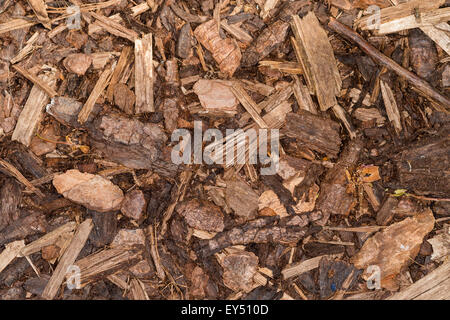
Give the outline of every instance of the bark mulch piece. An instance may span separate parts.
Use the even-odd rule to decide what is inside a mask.
[[[450,61],[449,32],[450,8],[446,0],[278,0],[202,1],[125,0],[0,1],[0,299],[132,299],[136,300],[203,299],[281,300],[348,299],[449,299],[450,125]]]

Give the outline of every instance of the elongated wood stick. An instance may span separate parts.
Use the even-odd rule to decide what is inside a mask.
[[[375,62],[383,66],[396,73],[407,80],[411,85],[417,89],[417,91],[433,102],[435,109],[446,113],[450,113],[450,100],[438,92],[430,85],[425,81],[413,73],[405,69],[390,58],[383,54],[370,44],[357,33],[348,27],[342,24],[333,18],[330,18],[330,22],[328,24],[329,28],[341,35],[357,44],[361,50],[371,57]]]
[[[85,244],[93,227],[92,219],[87,219],[79,226],[73,237],[69,246],[61,258],[52,276],[46,286],[42,294],[43,299],[52,300],[58,292],[61,285],[62,284],[67,273],[68,268],[74,263]]]
[[[53,88],[37,76],[34,75],[24,68],[18,65],[14,65],[13,68],[16,70],[26,78],[32,82],[36,85],[42,90],[51,98],[58,96],[58,94],[54,88]]]

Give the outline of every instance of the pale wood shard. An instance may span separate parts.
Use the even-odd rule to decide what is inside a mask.
[[[115,68],[111,67],[105,69],[100,76],[94,88],[82,109],[81,110],[78,116],[78,122],[83,125],[88,119],[90,115],[94,108],[96,102],[103,92],[108,85],[111,78],[111,75],[114,69]]]
[[[45,235],[37,240],[30,243],[20,250],[19,256],[28,256],[41,250],[43,247],[51,245],[56,243],[60,237],[75,230],[76,226],[76,222],[70,222],[60,227]]]
[[[138,249],[118,248],[114,248],[110,249],[107,249],[90,255],[75,262],[77,263],[74,264],[80,268],[80,285],[82,287],[100,278],[109,276],[124,267],[130,267],[132,266],[141,260],[143,255],[142,250]]]
[[[142,38],[135,41],[135,92],[136,98],[135,113],[138,114],[149,112],[155,112],[153,92],[153,81],[154,83],[153,74],[154,74],[153,67],[152,34],[145,34]]]
[[[318,114],[317,107],[313,101],[309,92],[309,91],[305,85],[303,84],[298,76],[294,75],[293,77],[294,81],[293,86],[292,84],[293,91],[300,109],[305,110],[313,114]]]
[[[28,0],[28,2],[32,8],[38,19],[47,29],[51,29],[50,19],[48,15],[48,14],[44,0]]]
[[[311,12],[302,19],[295,15],[290,23],[296,39],[294,48],[303,68],[305,76],[308,81],[308,86],[311,85],[310,90],[313,90],[318,99],[321,111],[325,111],[337,104],[336,96],[340,95],[341,86],[342,82],[332,48],[327,35],[313,12]]]
[[[259,62],[260,67],[261,66],[266,66],[272,69],[277,70],[281,72],[290,74],[295,75],[304,73],[301,64],[300,64],[296,62],[292,62],[272,61],[265,60]]]
[[[130,293],[133,300],[150,300],[148,295],[145,290],[144,284],[138,279],[133,278],[131,281],[130,286]]]
[[[92,58],[92,65],[94,69],[95,70],[104,69],[108,62],[112,59],[117,56],[121,53],[115,52],[96,52],[98,53],[93,53],[89,56]]]
[[[363,30],[376,30],[378,34],[383,34],[395,32],[440,23],[439,19],[442,19],[442,13],[437,14],[435,13],[442,10],[436,10],[445,3],[445,0],[431,0],[427,1],[419,0],[413,0],[389,7],[381,9],[379,13],[380,15],[380,19],[379,23],[373,23],[374,18],[372,15],[364,17],[356,21],[354,24]],[[420,18],[417,18],[415,12],[419,12]]]
[[[69,267],[73,265],[78,256],[85,244],[93,227],[92,219],[87,219],[81,224],[80,224],[63,256],[61,258],[52,276],[46,286],[42,294],[43,299],[52,300],[56,295],[60,287],[63,282],[66,275]]]
[[[239,81],[241,81],[246,90],[259,93],[260,94],[267,97],[271,95],[275,90],[275,88],[266,84],[265,84],[258,82],[252,81],[254,82],[244,79],[243,79]]]
[[[433,26],[423,26],[419,28],[437,44],[449,55],[450,55],[450,37],[446,31],[448,31],[448,23],[443,23]],[[441,30],[441,27],[446,29]]]
[[[334,255],[323,255],[319,256],[300,262],[289,265],[284,268],[281,272],[283,276],[283,279],[286,280],[290,278],[298,276],[304,273],[317,268],[319,267],[320,260],[325,257],[330,258],[328,259],[337,258],[335,257],[339,258],[344,254],[338,254]]]
[[[20,251],[25,245],[25,244],[24,240],[21,240],[13,242],[6,244],[5,248],[0,254],[0,273],[17,257]]]
[[[432,246],[433,252],[431,256],[431,260],[439,262],[443,260],[444,262],[450,255],[450,224],[445,224],[443,228],[441,233],[437,235],[432,238],[427,240]]]
[[[32,21],[25,19],[15,19],[10,21],[0,24],[0,35],[11,31],[22,29],[34,26],[34,25],[38,24],[38,22]]]
[[[134,31],[124,27],[118,22],[114,21],[114,20],[99,14],[90,11],[89,15],[96,19],[97,23],[105,30],[114,35],[120,37],[130,40],[132,42],[134,42],[139,38],[139,34]]]
[[[397,104],[392,90],[387,83],[380,79],[380,86],[382,95],[389,121],[391,121],[396,132],[399,135],[402,130],[401,119]]]
[[[49,97],[47,93],[41,89],[38,85],[34,85],[31,91],[27,101],[20,115],[11,139],[19,142],[27,146],[29,146],[33,137],[37,130],[43,116],[45,106],[49,103]],[[57,78],[55,69],[39,77],[42,81],[52,88],[56,88]]]
[[[13,68],[29,80],[35,85],[36,85],[41,89],[51,98],[58,96],[58,94],[54,88],[43,80],[43,79],[29,72],[29,71],[22,67],[18,65],[14,65]]]
[[[260,115],[260,111],[257,105],[242,87],[242,86],[237,83],[235,83],[235,85],[231,88],[233,92],[242,105],[252,117],[255,122],[257,123],[260,128],[268,128],[268,126],[261,116]]]
[[[106,97],[108,101],[112,102],[114,97],[114,89],[115,85],[119,82],[127,68],[132,63],[133,55],[133,47],[129,46],[125,46],[120,56],[116,67],[113,73],[106,93]]]
[[[246,43],[251,43],[253,40],[252,36],[251,36],[243,29],[235,25],[230,25],[225,21],[227,20],[222,20],[221,23],[221,27],[226,31],[229,33],[238,40],[243,42]]]
[[[270,13],[270,11],[274,9],[280,1],[281,0],[266,0],[260,14],[261,18],[264,19],[268,17]]]
[[[393,20],[389,22],[381,24],[378,33],[381,34],[387,34],[415,28],[418,28],[436,25],[437,24],[446,22],[450,20],[450,8],[442,8],[434,11],[428,12],[420,13],[420,23],[414,14],[401,18]]]
[[[439,267],[427,275],[405,289],[391,296],[387,300],[450,300],[450,262],[445,262]]]
[[[32,36],[27,42],[26,46],[22,48],[19,52],[10,62],[11,64],[15,64],[21,61],[26,57],[33,52],[36,47],[34,45],[39,36],[39,32],[35,32]]]
[[[335,115],[344,125],[351,139],[355,139],[356,137],[356,131],[351,123],[350,117],[349,116],[347,112],[338,104],[337,104],[332,107],[332,108]]]

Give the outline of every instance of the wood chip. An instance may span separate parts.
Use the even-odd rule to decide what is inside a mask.
[[[28,256],[41,250],[43,247],[51,245],[56,243],[60,237],[65,234],[69,234],[76,229],[76,222],[70,222],[48,233],[42,237],[30,243],[21,249],[19,255],[22,256]]]
[[[304,273],[317,268],[319,267],[319,262],[323,259],[321,258],[327,257],[331,259],[336,257],[340,258],[343,254],[339,254],[335,255],[323,255],[312,258],[301,262],[295,263],[291,265],[286,266],[281,272],[283,276],[283,279],[287,280],[287,279],[298,276]]]
[[[83,125],[88,119],[90,115],[94,108],[95,104],[97,100],[102,94],[108,85],[114,68],[106,68],[101,74],[97,82],[88,99],[81,110],[78,116],[78,122]]]
[[[24,240],[20,240],[18,241],[12,242],[6,245],[4,250],[0,253],[0,273],[16,258],[20,251],[25,245],[25,244]]]
[[[292,29],[296,38],[298,51],[296,50],[297,58],[301,63],[310,87],[318,98],[320,109],[325,111],[337,104],[336,98],[340,93],[342,83],[332,48],[326,33],[323,29],[314,13],[311,12],[302,19],[297,16],[293,17],[291,24]]]
[[[36,84],[35,84],[32,89],[25,105],[20,115],[11,139],[17,141],[25,145],[29,146],[33,137],[37,130],[43,116],[44,108],[49,103],[49,95]],[[39,77],[42,82],[47,84],[50,88],[55,89],[57,79],[55,70],[53,70]]]
[[[153,98],[153,81],[154,83],[153,74],[153,61],[152,38],[152,34],[146,34],[140,39],[136,39],[135,44],[135,78],[136,114],[139,114],[149,112],[154,112],[155,110]]]
[[[85,244],[93,227],[92,221],[91,219],[87,219],[78,227],[73,237],[69,246],[61,258],[52,276],[46,286],[42,294],[43,299],[52,300],[57,294],[61,285],[63,282],[68,270],[74,263]]]

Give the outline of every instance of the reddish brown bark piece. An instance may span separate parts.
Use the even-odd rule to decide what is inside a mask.
[[[146,201],[143,192],[140,190],[133,190],[125,195],[124,200],[122,204],[121,211],[124,215],[137,221],[141,220],[143,216],[144,210],[146,205]]]
[[[332,158],[336,158],[340,150],[341,140],[339,133],[340,126],[335,122],[304,110],[298,110],[297,114],[291,113],[286,116],[286,123],[281,132],[289,137],[296,138],[299,144],[319,152],[323,153]]]
[[[246,292],[251,291],[254,287],[254,282],[253,278],[257,271],[259,260],[257,256],[254,253],[240,250],[226,255],[221,262],[221,264],[224,270],[223,277],[223,281],[226,286],[234,291],[238,291],[242,290]]]
[[[356,166],[360,153],[363,147],[363,142],[360,140],[351,140],[344,150],[338,162],[330,169],[328,171],[320,186],[320,194],[317,203],[316,208],[327,214],[333,214],[348,215],[356,203],[356,201],[352,193],[348,193],[347,190],[348,180],[346,170],[351,170],[351,166]]]
[[[190,227],[195,228],[201,230],[215,232],[219,232],[223,231],[224,227],[224,218],[223,214],[220,209],[220,208],[209,202],[205,201],[201,201],[195,199],[179,204],[176,209],[179,214],[184,217],[187,223]]]
[[[77,170],[70,170],[65,173],[56,176],[53,180],[53,184],[59,193],[70,200],[93,210],[103,212],[107,212],[119,209],[124,197],[121,189],[104,178],[103,177],[86,173],[82,173]]]
[[[202,268],[196,266],[193,271],[191,275],[191,285],[188,290],[189,294],[189,297],[195,299],[204,299],[206,295],[206,287],[208,283],[209,279],[209,276],[204,272]]]
[[[198,95],[201,105],[206,109],[211,110],[209,109],[220,111],[229,111],[236,112],[239,102],[233,93],[230,87],[230,83],[218,80],[209,80],[201,79],[195,84],[193,88],[194,92]]]
[[[91,56],[84,54],[78,53],[74,53],[76,54],[71,54],[64,60],[63,64],[64,66],[69,72],[74,73],[80,76],[84,75],[89,68],[92,64],[93,60]]]
[[[114,86],[114,101],[117,107],[127,114],[131,115],[134,114],[134,107],[136,99],[136,97],[132,90],[129,89],[127,85],[119,83]]]
[[[397,275],[405,267],[411,264],[418,253],[424,237],[434,228],[435,220],[431,209],[427,209],[411,218],[407,218],[400,222],[396,223],[377,233],[372,237],[366,241],[361,249],[350,261],[359,269],[364,269],[371,265],[377,265],[381,271],[381,284],[384,288],[389,283],[388,278]]]
[[[211,20],[202,24],[195,29],[194,34],[199,42],[208,50],[211,52],[221,71],[230,77],[231,77],[240,65],[241,59],[241,52],[236,42],[229,38],[222,39],[218,31],[216,20]]]

